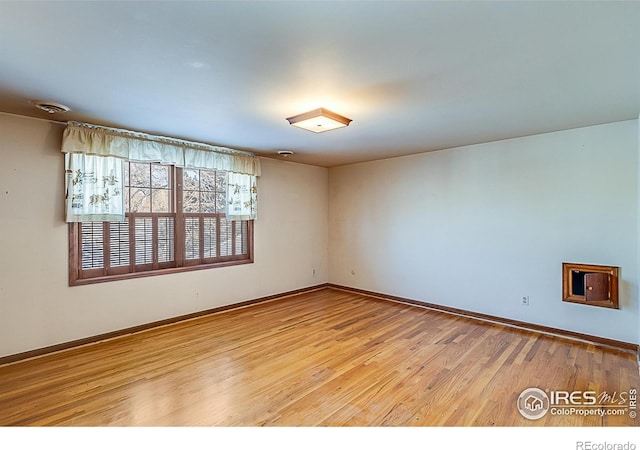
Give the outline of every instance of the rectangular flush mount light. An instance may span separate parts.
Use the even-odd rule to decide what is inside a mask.
[[[348,126],[352,120],[324,108],[318,108],[318,109],[294,116],[290,117],[286,119],[291,125],[317,133],[331,130]]]

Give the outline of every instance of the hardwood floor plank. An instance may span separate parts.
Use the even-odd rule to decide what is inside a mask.
[[[520,394],[526,388],[537,387],[543,390],[592,391],[618,396],[640,386],[636,356],[631,352],[557,337],[328,288],[164,326],[0,367],[0,426],[454,426],[637,426],[639,422],[628,415],[556,415],[549,413],[536,421],[523,418],[516,406]]]

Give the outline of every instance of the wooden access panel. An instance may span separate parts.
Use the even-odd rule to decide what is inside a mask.
[[[563,301],[617,309],[619,308],[618,294],[619,272],[619,267],[587,264],[571,263],[563,263]]]
[[[607,301],[609,298],[609,285],[610,275],[605,273],[586,273],[584,279],[584,290],[585,300],[588,302],[594,302]]]

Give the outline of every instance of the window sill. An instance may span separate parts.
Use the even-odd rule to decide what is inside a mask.
[[[115,281],[133,279],[154,276],[209,269],[248,264],[254,263],[252,257],[247,259],[235,260],[191,266],[177,267],[137,272],[88,278],[83,279],[70,277],[69,282],[69,286],[80,286]]]

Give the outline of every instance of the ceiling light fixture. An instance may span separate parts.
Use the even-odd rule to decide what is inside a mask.
[[[277,152],[280,156],[287,157],[293,155],[293,152],[291,151],[286,150],[282,150]]]
[[[318,133],[344,127],[348,126],[352,120],[324,108],[318,108],[318,109],[287,118],[288,124],[313,132]]]
[[[35,100],[30,103],[35,107],[44,111],[51,114],[58,113],[62,113],[70,111],[70,108],[67,106],[56,102],[41,100]]]

